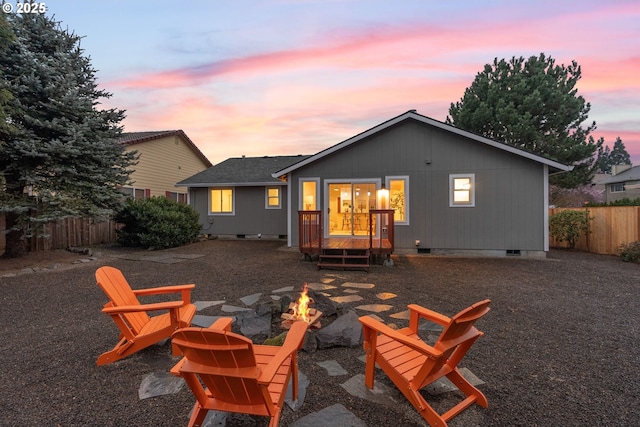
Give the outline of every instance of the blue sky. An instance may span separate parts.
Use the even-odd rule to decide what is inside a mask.
[[[92,59],[100,87],[114,94],[104,105],[126,110],[125,131],[182,129],[214,164],[230,157],[299,154],[313,154],[410,109],[438,120],[445,120],[450,104],[459,100],[478,72],[495,58],[527,57],[544,52],[563,65],[575,60],[581,65],[583,77],[577,91],[591,103],[589,122],[596,121],[598,128],[592,136],[603,137],[610,148],[619,135],[637,165],[640,161],[640,4],[637,0],[473,1],[281,0],[191,1],[47,0],[47,11],[74,33],[84,37],[81,45]]]

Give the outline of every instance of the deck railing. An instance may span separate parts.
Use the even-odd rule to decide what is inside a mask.
[[[321,211],[298,211],[298,222],[299,228],[298,232],[299,238],[299,248],[304,253],[320,253],[322,246],[322,218]]]
[[[383,210],[369,210],[367,236],[363,236],[360,240],[367,239],[368,248],[372,254],[388,254],[394,252],[394,210],[381,209]],[[298,224],[299,248],[302,253],[311,255],[321,253],[324,243],[323,238],[322,219],[322,211],[298,211]],[[338,237],[329,239],[326,244],[335,244],[335,240],[353,240],[354,242],[359,239],[342,238]],[[360,243],[357,247],[363,248]]]
[[[374,253],[393,253],[394,249],[394,209],[376,209],[369,211],[369,228],[368,232],[369,236],[369,248]],[[378,233],[374,234],[374,226],[378,228]],[[390,245],[390,248],[386,245]]]

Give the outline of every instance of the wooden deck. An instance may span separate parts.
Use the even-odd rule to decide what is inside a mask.
[[[369,224],[378,224],[377,232],[382,235],[375,235],[371,225],[367,234],[360,237],[323,237],[322,224],[322,213],[318,211],[299,211],[299,250],[310,259],[317,255],[319,259],[317,268],[369,268],[371,258],[377,256],[390,256],[394,249],[394,233],[393,210],[371,210]]]

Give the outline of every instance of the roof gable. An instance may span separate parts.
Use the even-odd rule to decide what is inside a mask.
[[[568,166],[557,162],[516,148],[472,133],[419,114],[414,109],[407,112],[378,125],[309,157],[306,159],[288,167],[283,168],[272,175],[275,177],[281,177],[295,170],[305,166],[351,145],[388,128],[409,119],[415,120],[487,145],[546,165],[557,171],[569,171],[573,169],[573,166]]]
[[[604,179],[599,183],[604,184],[621,183],[629,181],[635,181],[640,180],[640,166],[634,166],[622,172]]]
[[[276,171],[290,166],[306,159],[311,156],[305,155],[297,155],[295,156],[278,156],[250,157],[230,158],[182,181],[176,184],[177,186],[202,187],[229,185],[237,186],[262,185],[283,185],[283,182],[271,175]]]
[[[134,132],[126,132],[121,134],[120,137],[115,139],[115,143],[122,145],[133,145],[151,141],[167,137],[176,136],[183,139],[203,162],[209,167],[213,164],[208,159],[198,148],[183,130],[168,130],[166,131],[156,131]]]

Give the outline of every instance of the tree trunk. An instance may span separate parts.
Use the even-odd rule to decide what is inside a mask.
[[[6,258],[19,258],[27,255],[28,251],[27,240],[25,236],[24,229],[17,229],[19,230],[12,229],[16,224],[18,218],[17,214],[9,213],[5,215],[6,226],[6,230],[10,230],[6,236],[5,252],[3,256]]]

